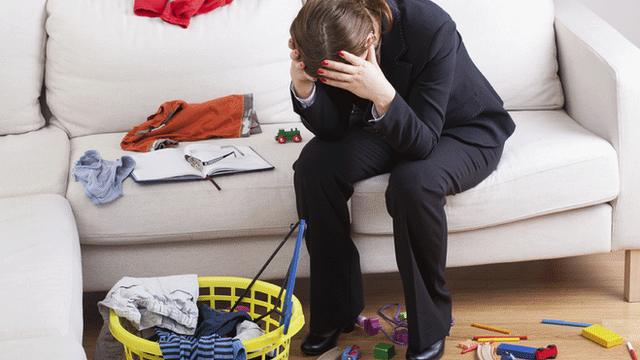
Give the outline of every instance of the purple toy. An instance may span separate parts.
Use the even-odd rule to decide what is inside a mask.
[[[363,328],[367,336],[374,336],[378,334],[382,328],[379,317],[375,317],[368,318],[362,315],[359,315],[357,321],[358,325]]]

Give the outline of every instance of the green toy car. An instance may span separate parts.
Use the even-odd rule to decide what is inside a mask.
[[[276,141],[281,144],[285,144],[286,142],[291,141],[298,143],[302,141],[302,138],[300,132],[296,127],[295,129],[291,129],[288,131],[281,129],[280,128],[275,138]]]

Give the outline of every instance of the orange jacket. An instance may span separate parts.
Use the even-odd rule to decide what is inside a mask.
[[[168,101],[160,105],[156,113],[149,116],[145,122],[136,126],[125,135],[121,142],[122,150],[144,152],[177,145],[178,141],[193,141],[219,137],[228,138],[246,136],[254,132],[253,120],[257,123],[251,94],[231,95],[196,104],[189,104],[181,100]]]

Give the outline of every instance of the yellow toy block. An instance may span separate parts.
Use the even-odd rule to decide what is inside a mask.
[[[615,346],[620,345],[624,342],[623,338],[621,336],[599,324],[594,324],[594,325],[584,328],[581,335],[586,338],[606,348],[610,348]]]

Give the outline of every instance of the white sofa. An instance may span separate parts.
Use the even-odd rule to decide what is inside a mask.
[[[106,290],[123,275],[148,276],[183,273],[251,276],[296,219],[291,165],[311,136],[290,108],[288,89],[288,26],[301,5],[299,0],[235,0],[232,4],[193,19],[187,30],[152,19],[133,16],[131,0],[35,0],[9,5],[12,11],[0,13],[0,65],[0,169],[0,217],[0,233],[5,244],[34,243],[34,251],[54,245],[66,265],[56,262],[56,270],[82,280],[84,291]],[[573,1],[531,0],[485,0],[479,1],[437,0],[454,18],[474,60],[502,96],[518,127],[507,143],[499,168],[476,188],[448,198],[447,211],[450,230],[448,265],[456,266],[562,257],[627,249],[625,298],[640,301],[640,168],[640,68],[640,51],[595,15]],[[70,175],[73,164],[87,149],[96,149],[109,160],[126,154],[118,147],[123,134],[155,111],[160,102],[177,98],[197,102],[228,94],[253,92],[264,133],[246,138],[209,141],[251,145],[277,167],[274,171],[219,178],[220,192],[206,182],[142,185],[126,180],[123,197],[102,207],[93,205]],[[353,237],[359,247],[364,272],[396,272],[391,222],[384,205],[385,174],[358,183],[350,203]],[[74,331],[53,330],[35,335],[35,324],[18,322],[0,325],[0,351],[9,343],[18,348],[24,337],[58,336],[67,338],[72,352],[79,338],[81,306],[49,311],[75,325]],[[11,290],[30,300],[42,295],[35,288],[19,286],[49,274],[41,261],[16,248],[14,256],[25,268],[8,268],[2,274]],[[60,282],[52,295],[58,303],[74,304],[82,290],[73,282]],[[301,127],[304,143],[280,145],[272,139],[278,128]],[[283,276],[287,260],[286,250],[267,271],[266,277]],[[308,257],[303,253],[301,275],[308,275]],[[78,233],[82,259],[81,273],[77,249]],[[0,306],[0,319],[4,319],[7,306]],[[30,331],[10,331],[23,325]]]

